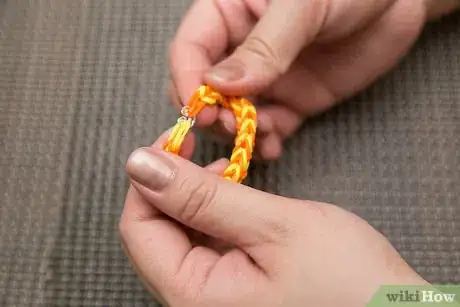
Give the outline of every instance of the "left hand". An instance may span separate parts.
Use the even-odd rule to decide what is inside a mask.
[[[393,68],[410,49],[418,37],[432,9],[431,2],[445,3],[449,0],[433,0],[429,3],[422,0],[245,0],[236,1],[221,0],[196,0],[192,5],[182,22],[172,43],[170,52],[171,94],[174,106],[179,109],[188,99],[196,88],[203,82],[208,84],[223,94],[247,96],[257,104],[258,116],[258,129],[256,154],[265,160],[278,159],[283,151],[283,141],[294,133],[306,118],[325,111],[362,90]],[[235,121],[231,113],[226,109],[208,108],[198,115],[197,126],[210,128],[229,141],[235,132]],[[264,99],[266,104],[259,104]]]

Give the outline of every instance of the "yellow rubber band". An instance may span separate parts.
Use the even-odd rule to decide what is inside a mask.
[[[197,90],[183,110],[183,115],[174,127],[167,141],[163,147],[164,150],[175,154],[179,154],[180,148],[185,137],[188,132],[192,127],[196,116],[206,105],[220,105],[232,111],[235,117],[237,123],[236,128],[235,146],[230,157],[230,164],[224,172],[223,177],[229,180],[232,180],[238,183],[242,182],[246,177],[254,149],[257,124],[256,110],[253,104],[249,100],[239,97],[226,97],[215,91],[206,85],[202,85]]]

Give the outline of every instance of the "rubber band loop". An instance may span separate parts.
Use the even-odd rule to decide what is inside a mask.
[[[201,85],[193,95],[186,106],[181,110],[182,116],[178,120],[165,144],[164,143],[163,149],[174,154],[179,154],[180,148],[185,137],[194,124],[196,115],[207,106],[213,106],[220,105],[230,110],[234,114],[236,121],[236,134],[233,151],[229,160],[230,164],[224,172],[222,177],[240,183],[246,178],[255,145],[255,141],[257,122],[256,110],[253,104],[247,99],[240,97],[232,97],[224,96],[205,85]]]

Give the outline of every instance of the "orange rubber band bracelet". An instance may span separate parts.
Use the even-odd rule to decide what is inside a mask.
[[[194,125],[196,115],[205,107],[211,105],[221,105],[230,110],[234,114],[236,121],[236,136],[232,153],[230,159],[230,164],[223,173],[224,178],[240,183],[246,178],[255,143],[256,128],[257,124],[256,110],[253,104],[247,99],[240,97],[230,97],[222,95],[206,85],[201,85],[191,98],[188,103],[181,111],[182,117],[179,118],[163,148],[164,150],[178,155],[182,143],[187,133]]]

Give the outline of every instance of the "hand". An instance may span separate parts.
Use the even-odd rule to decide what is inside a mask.
[[[120,232],[126,252],[142,280],[160,301],[171,306],[242,306],[284,306],[363,307],[382,284],[425,284],[424,280],[413,271],[384,237],[367,223],[355,215],[329,204],[291,199],[265,193],[223,179],[219,176],[227,164],[223,159],[203,169],[188,161],[193,151],[193,136],[187,136],[180,158],[163,151],[159,148],[166,138],[164,134],[151,148],[137,149],[129,159],[126,167],[132,183],[129,189],[120,223]]]
[[[415,1],[411,0],[311,0],[307,1],[291,0],[240,0],[236,1],[220,0],[196,0],[186,15],[172,43],[170,53],[170,67],[172,78],[171,89],[174,105],[179,109],[202,82],[207,83],[223,93],[254,97],[253,101],[257,103],[258,120],[257,154],[264,159],[276,159],[282,154],[282,142],[299,128],[304,119],[324,111],[368,86],[393,67],[409,50],[419,35],[427,17],[426,13],[428,4],[431,12],[441,13],[440,3],[452,6],[457,0],[442,1],[436,0]],[[216,127],[220,134],[231,136],[235,131],[235,122],[231,113],[223,109],[207,108],[197,117],[197,125],[203,127]],[[264,99],[266,104],[259,104]],[[435,1],[438,8],[434,9]]]

